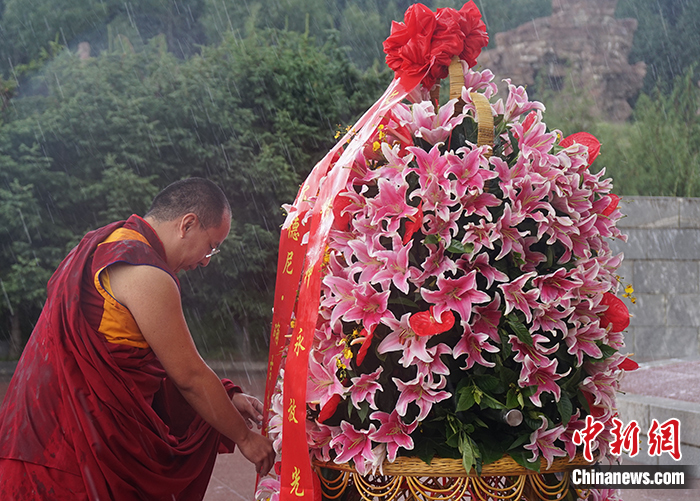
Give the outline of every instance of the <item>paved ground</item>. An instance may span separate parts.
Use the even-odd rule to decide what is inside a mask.
[[[638,371],[626,374],[621,388],[627,393],[682,401],[700,405],[700,360],[668,360],[643,364]],[[254,467],[238,453],[218,456],[213,475],[204,501],[249,501],[253,499],[255,479]],[[700,490],[624,490],[621,497],[625,501],[697,501],[700,497]],[[247,371],[226,373],[226,366],[214,367],[219,373],[231,378],[247,392],[261,398],[264,390],[264,374],[258,366],[247,368]],[[7,385],[0,373],[0,399],[4,396]]]

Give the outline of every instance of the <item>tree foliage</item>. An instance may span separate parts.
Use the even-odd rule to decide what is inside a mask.
[[[671,92],[666,92],[659,87],[649,95],[643,94],[638,100],[632,123],[619,125],[597,124],[595,132],[603,144],[600,158],[595,162],[601,166],[608,166],[608,172],[612,175],[618,193],[626,195],[689,197],[700,197],[700,97],[700,90],[693,76],[693,67],[685,75],[675,78]]]
[[[700,60],[700,31],[697,24],[700,19],[700,3],[695,0],[620,0],[617,7],[616,17],[632,17],[638,20],[638,28],[635,34],[634,43],[630,57],[630,62],[644,61],[648,66],[643,91],[650,95],[657,87],[666,92],[671,90],[675,78],[684,74],[689,67]],[[694,73],[696,81],[700,76],[697,66]]]

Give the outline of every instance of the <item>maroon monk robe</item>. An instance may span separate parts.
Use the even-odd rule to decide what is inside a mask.
[[[176,278],[167,265],[163,245],[150,225],[136,215],[123,222],[118,222],[88,233],[74,250],[70,252],[49,281],[47,302],[20,360],[0,411],[0,459],[0,491],[2,501],[34,499],[36,486],[1,472],[20,471],[23,461],[45,492],[62,492],[68,485],[72,491],[82,488],[72,499],[107,500],[198,500],[204,497],[218,450],[232,452],[234,445],[200,418],[174,387],[151,349],[109,343],[86,316],[80,303],[86,298],[80,289],[93,271],[116,262],[157,266]],[[150,246],[137,240],[123,240],[97,246],[119,227],[133,230],[145,237]],[[230,395],[241,390],[224,380]],[[63,499],[59,497],[36,497],[40,499]]]

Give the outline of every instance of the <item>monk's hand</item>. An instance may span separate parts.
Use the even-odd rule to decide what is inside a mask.
[[[253,396],[242,393],[235,393],[232,399],[232,402],[244,419],[247,425],[251,430],[255,424],[259,429],[262,425],[263,411],[263,406],[262,402]]]
[[[255,465],[257,474],[261,476],[266,476],[274,464],[276,456],[270,439],[253,431],[248,430],[245,438],[237,443],[240,451],[247,459]]]

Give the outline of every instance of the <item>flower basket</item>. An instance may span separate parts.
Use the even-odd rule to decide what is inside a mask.
[[[616,294],[619,282],[616,272],[623,256],[613,256],[606,239],[624,237],[614,224],[621,216],[610,180],[590,169],[601,145],[585,132],[564,138],[543,123],[544,104],[529,100],[525,89],[508,83],[508,97],[499,100],[491,71],[472,71],[477,53],[489,41],[475,5],[471,1],[460,10],[440,9],[435,13],[415,3],[386,42],[387,61],[397,75],[385,94],[313,170],[288,211],[281,242],[266,403],[271,412],[266,427],[282,454],[280,480],[270,480],[258,499],[273,498],[278,491],[292,500],[314,489],[305,448],[310,450],[316,471],[339,471],[322,475],[327,493],[340,492],[351,482],[366,499],[422,492],[415,480],[440,499],[455,499],[468,491],[475,495],[490,486],[507,498],[526,491],[532,499],[571,488],[564,470],[581,459],[581,433],[591,415],[606,427],[587,447],[602,458],[607,456],[617,388],[625,357],[619,353],[630,314]],[[450,99],[439,107],[435,84],[450,74]],[[415,54],[425,54],[429,63],[416,62]],[[518,420],[503,417],[516,412]]]

